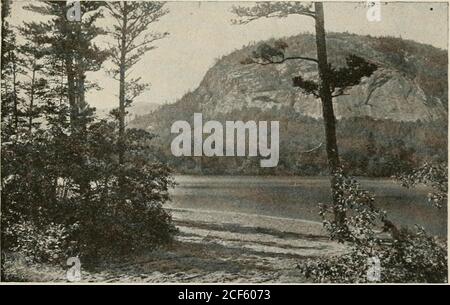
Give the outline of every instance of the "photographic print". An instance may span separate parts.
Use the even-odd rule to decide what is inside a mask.
[[[196,284],[448,283],[448,210],[448,2],[388,2],[370,1],[348,2],[128,1],[47,1],[1,0],[1,281],[5,283],[157,283]],[[253,291],[224,290],[221,299],[270,300],[272,291],[256,285]],[[177,299],[213,301],[215,294],[179,288]]]

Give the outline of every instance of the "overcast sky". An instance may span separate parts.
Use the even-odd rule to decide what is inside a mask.
[[[149,52],[132,72],[134,77],[140,76],[151,84],[151,89],[136,100],[148,103],[172,103],[188,91],[196,88],[209,68],[214,64],[214,60],[250,42],[293,35],[306,31],[313,32],[313,23],[311,18],[299,16],[292,16],[282,19],[264,19],[245,25],[232,25],[230,21],[234,16],[230,12],[230,8],[239,2],[168,2],[167,7],[171,12],[154,25],[153,30],[171,33],[167,38],[156,43],[158,48]],[[447,50],[448,31],[447,18],[448,9],[446,3],[390,3],[381,7],[381,22],[369,22],[366,17],[367,8],[357,3],[338,3],[325,3],[325,24],[327,31],[352,33],[377,36],[385,35],[401,37],[432,45]],[[88,94],[88,98],[91,104],[98,108],[116,107],[118,103],[117,98],[118,84],[102,71],[88,75],[90,79],[96,79],[104,90]],[[38,18],[38,17],[20,8],[28,2],[15,0],[12,13],[12,22],[16,24]]]

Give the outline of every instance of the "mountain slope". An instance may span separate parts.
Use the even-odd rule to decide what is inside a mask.
[[[179,172],[189,173],[234,174],[285,174],[314,175],[325,173],[327,169],[326,156],[323,146],[324,138],[320,101],[301,93],[299,89],[292,87],[292,77],[301,75],[307,78],[317,77],[316,67],[308,62],[289,62],[285,64],[265,66],[239,64],[257,47],[252,44],[221,58],[206,74],[198,88],[186,94],[175,103],[162,106],[150,114],[138,116],[128,126],[150,130],[158,136],[153,141],[152,153]],[[337,126],[338,145],[343,163],[356,175],[387,176],[419,166],[425,162],[447,160],[447,52],[433,47],[397,38],[378,38],[346,34],[328,34],[328,47],[329,61],[334,65],[344,65],[347,54],[354,54],[378,64],[379,68],[373,75],[348,91],[348,95],[335,99],[334,104],[339,122]],[[280,121],[280,161],[278,166],[270,170],[261,170],[257,159],[243,157],[214,158],[174,157],[171,152],[170,144],[175,135],[170,132],[172,124],[179,119],[192,123],[194,112],[202,112],[204,121],[213,119],[223,122],[227,120]],[[314,36],[306,34],[284,39],[288,45],[287,55],[299,55],[315,57],[315,47]]]
[[[329,62],[336,66],[344,65],[346,55],[354,54],[376,63],[379,68],[370,78],[363,79],[361,84],[348,90],[348,95],[335,98],[335,110],[337,118],[368,116],[377,119],[390,119],[396,121],[434,120],[440,118],[447,118],[447,51],[412,41],[389,37],[373,37],[342,33],[329,33],[327,38]],[[228,113],[234,110],[254,107],[262,109],[278,109],[282,106],[287,106],[299,114],[316,118],[321,117],[321,108],[319,100],[301,93],[300,89],[292,87],[292,77],[300,75],[312,78],[317,77],[317,71],[314,63],[302,61],[290,61],[280,65],[242,65],[240,62],[251,54],[257,45],[249,45],[221,58],[207,73],[197,89],[185,95],[175,104],[177,108],[186,108],[194,105],[197,110],[213,117],[219,113]],[[314,35],[302,34],[284,39],[288,46],[285,54],[315,57],[315,46]],[[141,122],[146,120],[141,118]]]
[[[334,66],[344,65],[345,56],[352,53],[365,58],[378,64],[379,68],[370,78],[363,80],[361,84],[348,91],[348,95],[339,97],[335,101],[336,117],[368,116],[379,119],[389,119],[400,121],[433,120],[446,115],[447,103],[447,52],[413,42],[394,38],[376,38],[346,34],[328,34],[328,48],[329,60]],[[278,108],[282,105],[289,106],[302,115],[321,118],[321,108],[319,100],[301,93],[298,88],[292,87],[292,77],[300,75],[314,79],[318,73],[314,63],[302,61],[291,61],[281,65],[243,65],[239,62],[249,55],[256,46],[248,46],[222,58],[208,71],[198,89],[194,93],[201,109],[207,113],[225,113],[245,107],[256,107],[264,109]],[[288,46],[286,55],[299,55],[315,57],[314,36],[305,34],[285,39]]]

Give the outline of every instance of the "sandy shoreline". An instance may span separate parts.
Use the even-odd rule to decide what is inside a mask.
[[[345,249],[342,245],[329,241],[320,223],[295,219],[239,213],[172,208],[173,219],[179,231],[175,238],[174,244],[167,248],[135,257],[125,262],[99,267],[92,271],[82,270],[82,282],[109,282],[196,283],[232,282],[237,283],[294,283],[307,281],[296,267],[303,260],[309,258],[327,256],[343,253]],[[65,270],[51,266],[28,266],[23,271],[27,274],[24,280],[44,282],[66,282]]]

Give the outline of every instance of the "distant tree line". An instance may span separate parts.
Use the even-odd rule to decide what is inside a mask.
[[[153,114],[137,117],[131,124],[135,127],[144,129],[151,126],[153,132],[158,135],[152,142],[148,158],[151,160],[156,158],[172,167],[177,173],[194,174],[288,175],[312,176],[317,175],[326,175],[328,171],[323,143],[323,129],[321,120],[303,116],[291,111],[289,107],[282,107],[278,109],[262,110],[258,108],[245,108],[228,113],[210,116],[204,115],[204,120],[217,120],[223,123],[227,120],[257,121],[264,120],[280,120],[280,160],[277,167],[271,169],[259,167],[258,158],[246,157],[175,157],[171,154],[170,145],[174,135],[170,133],[170,122],[181,120],[191,121],[196,106],[192,104],[186,105],[179,104],[163,106]],[[343,166],[349,174],[357,176],[387,177],[419,167],[426,162],[447,162],[447,122],[443,120],[424,122],[403,122],[388,120],[378,120],[368,117],[340,118],[337,128],[338,141]]]

